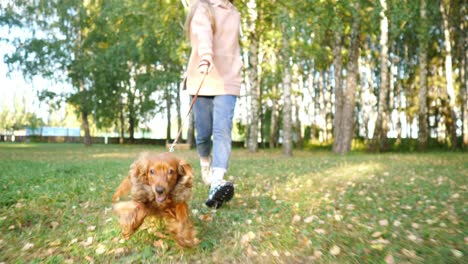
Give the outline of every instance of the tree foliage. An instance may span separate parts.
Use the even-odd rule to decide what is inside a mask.
[[[242,55],[245,66],[243,74],[245,93],[239,100],[244,115],[251,116],[236,121],[249,142],[249,149],[256,151],[258,143],[275,147],[280,143],[289,144],[290,138],[296,147],[302,146],[304,137],[323,144],[335,143],[334,150],[342,154],[350,150],[353,139],[371,142],[372,136],[385,144],[374,144],[380,152],[388,149],[387,139],[411,138],[419,132],[424,146],[424,137],[455,146],[457,137],[467,134],[466,93],[466,8],[463,1],[414,1],[402,0],[368,1],[306,0],[302,1],[256,0],[234,1],[242,15]],[[15,52],[5,57],[6,63],[30,77],[39,75],[71,84],[74,89],[70,94],[56,95],[75,106],[84,126],[89,115],[99,129],[112,129],[133,138],[135,131],[157,113],[165,113],[169,140],[175,111],[180,125],[179,83],[188,59],[189,47],[183,29],[187,1],[171,0],[144,1],[140,0],[90,0],[86,1],[68,0],[20,0],[2,3],[0,25],[23,30],[25,34],[19,38],[13,39],[2,37],[16,47]],[[450,66],[453,77],[449,72],[447,50],[451,50]],[[451,42],[453,49],[447,49],[447,41]],[[453,84],[453,88],[447,89],[447,84]],[[425,17],[421,18],[421,11],[425,11]]]

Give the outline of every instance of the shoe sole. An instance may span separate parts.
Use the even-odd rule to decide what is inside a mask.
[[[234,194],[234,187],[232,183],[228,183],[220,188],[214,195],[212,199],[207,200],[205,203],[206,206],[217,209],[221,207],[224,202],[228,202],[229,201],[233,198]]]

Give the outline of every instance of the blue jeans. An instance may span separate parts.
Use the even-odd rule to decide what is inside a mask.
[[[195,120],[196,138],[197,150],[200,157],[210,157],[211,147],[213,150],[213,158],[211,166],[214,169],[223,169],[226,171],[228,167],[232,145],[232,138],[231,136],[233,119],[237,96],[233,95],[220,95],[216,96],[199,96],[196,101],[193,108]]]

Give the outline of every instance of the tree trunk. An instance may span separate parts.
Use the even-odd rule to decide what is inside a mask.
[[[380,13],[380,28],[381,32],[380,39],[381,52],[380,55],[380,64],[381,80],[379,92],[378,114],[376,123],[376,127],[373,134],[372,145],[372,151],[387,151],[389,146],[388,145],[387,137],[388,127],[388,59],[388,19],[385,13],[387,9],[387,5],[386,0],[380,0],[381,5],[382,9]]]
[[[341,36],[339,32],[335,32],[334,37],[334,45],[333,49],[334,59],[333,65],[334,65],[335,94],[335,106],[334,129],[334,137],[333,152],[337,153],[341,153],[342,146],[343,132],[342,128],[343,118],[343,105],[344,97],[343,99],[342,74],[342,58],[341,54],[342,46]]]
[[[189,116],[188,126],[187,135],[187,144],[189,144],[190,148],[194,148],[196,146],[195,135],[195,130],[194,115],[192,111]]]
[[[176,92],[176,103],[177,121],[177,130],[178,132],[181,128],[182,130],[182,121],[181,106],[181,102],[180,93],[178,89],[178,85],[177,84],[173,84],[174,89]],[[182,138],[182,133],[181,136]]]
[[[136,120],[135,113],[130,112],[129,115],[129,143],[133,144],[134,142],[134,136],[135,126]]]
[[[440,10],[442,15],[443,21],[443,27],[445,43],[445,71],[446,83],[448,99],[448,104],[450,115],[448,124],[447,131],[450,136],[450,140],[452,148],[458,148],[458,141],[456,135],[456,121],[457,119],[455,109],[455,93],[453,83],[452,60],[452,55],[451,40],[449,24],[448,17],[448,13],[450,9],[450,1],[446,1],[442,0],[440,3]]]
[[[402,102],[401,98],[402,88],[402,81],[399,80],[397,75],[396,94],[396,100],[395,100],[398,117],[397,118],[396,131],[397,129],[397,140],[398,144],[401,140],[402,128],[401,116],[402,110]],[[398,73],[399,71],[399,67],[398,65],[396,72]]]
[[[278,141],[278,101],[276,97],[277,97],[277,90],[276,86],[272,86],[272,95],[273,93],[272,100],[271,117],[270,126],[270,133],[269,148],[273,148],[277,147]]]
[[[427,39],[427,27],[426,4],[426,0],[421,0],[420,16],[421,20],[421,31],[419,35],[419,42],[420,52],[419,56],[420,60],[420,83],[419,98],[418,121],[419,125],[418,136],[418,147],[420,151],[426,150],[427,146],[428,138],[427,105]]]
[[[282,151],[283,155],[288,156],[293,156],[292,133],[292,108],[291,81],[291,77],[288,52],[289,52],[289,39],[283,35],[283,57],[284,69],[282,85],[283,83],[283,104],[284,102],[283,111],[283,134]],[[286,26],[282,24],[282,31],[285,32]]]
[[[253,31],[250,35],[250,55],[249,57],[250,69],[249,73],[250,85],[251,108],[250,115],[251,115],[250,122],[250,127],[248,141],[248,150],[251,152],[256,152],[258,149],[259,123],[259,112],[260,88],[258,74],[258,44],[257,37]]]
[[[283,100],[284,104],[283,111],[283,138],[282,151],[284,155],[288,156],[292,156],[292,114],[291,81],[291,77],[289,69],[289,65],[286,64],[284,69],[283,84]]]
[[[92,143],[90,133],[88,115],[88,109],[87,104],[88,106],[87,97],[87,93],[85,89],[84,84],[82,80],[80,80],[79,83],[79,88],[81,95],[81,101],[82,99],[81,105],[81,109],[82,127],[84,131],[84,140],[83,142],[85,146],[91,146]]]
[[[134,143],[134,135],[136,124],[137,116],[136,118],[135,101],[135,93],[136,92],[131,89],[130,89],[127,94],[128,100],[128,120],[129,129],[128,127],[129,137],[129,143],[132,144]]]
[[[119,111],[120,127],[119,140],[119,144],[123,144],[124,142],[124,130],[125,132],[124,124],[125,122],[123,101],[121,97],[119,105]]]
[[[301,105],[299,96],[296,96],[294,101],[295,105],[294,110],[295,108],[295,123],[294,125],[296,133],[296,144],[297,148],[302,149],[303,147],[303,143],[302,126],[299,114],[300,112],[300,105]]]
[[[257,30],[257,19],[258,17],[257,0],[248,0],[248,22],[249,46],[249,70],[250,92],[250,118],[247,142],[247,147],[250,152],[256,152],[258,149],[259,127],[259,122],[260,88],[258,74],[259,67],[258,58],[258,52],[259,44]]]
[[[324,85],[324,78],[325,80],[324,74],[324,70],[321,70],[319,74],[318,89],[318,104],[319,108],[320,124],[320,133],[319,138],[321,143],[325,142],[326,140],[326,111],[325,106]]]
[[[342,128],[343,116],[343,104],[344,98],[343,98],[342,75],[342,57],[341,53],[342,47],[342,39],[340,33],[337,31],[335,31],[334,36],[334,42],[333,51],[334,59],[333,63],[334,67],[335,93],[335,105],[334,128],[334,135],[333,152],[337,153],[341,153],[342,145],[343,132]]]
[[[166,89],[165,93],[166,103],[166,113],[167,123],[166,138],[166,142],[171,142],[171,129],[172,131],[171,124],[171,104],[170,91],[169,93],[167,86]]]
[[[344,91],[341,130],[342,128],[342,142],[336,152],[342,154],[346,153],[351,150],[351,146],[354,134],[354,121],[355,95],[357,82],[358,60],[360,53],[360,25],[359,2],[355,2],[355,13],[353,16],[349,53],[349,58],[347,66],[346,86],[346,90]]]
[[[372,137],[375,127],[375,116],[374,109],[376,102],[376,98],[374,94],[374,87],[373,70],[374,66],[372,58],[367,58],[364,60],[366,75],[365,79],[366,83],[365,101],[363,101],[365,105],[364,116],[365,134],[366,144],[370,145],[368,140]],[[366,51],[369,50],[367,42],[366,41],[365,47]],[[371,121],[373,129],[371,131],[369,128]]]
[[[461,101],[462,125],[463,123],[462,131],[462,135],[464,148],[468,148],[468,79],[467,75],[468,71],[468,49],[464,48],[468,43],[468,35],[464,34],[464,37],[460,37],[461,61],[460,71],[461,87],[460,91],[461,95]],[[461,23],[461,32],[464,32],[465,28],[464,27],[464,23]],[[466,8],[465,6],[462,8]]]
[[[310,140],[310,142],[314,142],[316,140],[315,137],[314,133],[315,121],[315,86],[314,67],[312,66],[308,74],[307,81],[307,91],[310,98],[310,102],[308,106],[304,109],[306,114],[309,118],[309,122],[308,122],[310,125],[309,134],[308,136]]]
[[[327,138],[327,144],[331,142],[333,139],[333,107],[334,107],[332,98],[333,94],[333,89],[331,85],[332,84],[333,76],[331,69],[327,72],[327,81],[326,85],[327,89],[326,88],[327,93],[326,100],[327,98],[326,109],[326,118]]]

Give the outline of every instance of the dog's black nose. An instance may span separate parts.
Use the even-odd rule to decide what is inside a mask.
[[[165,188],[160,186],[157,186],[155,189],[155,191],[159,194],[163,194],[165,190]]]

